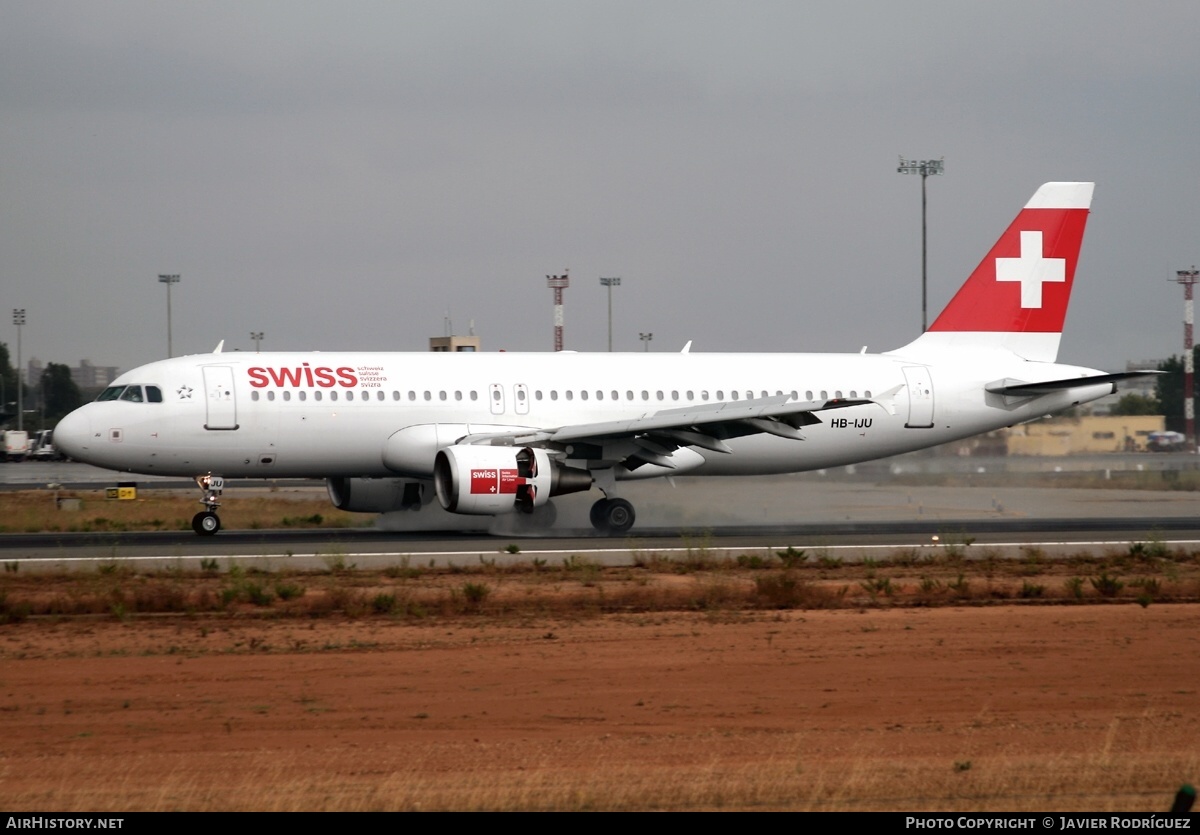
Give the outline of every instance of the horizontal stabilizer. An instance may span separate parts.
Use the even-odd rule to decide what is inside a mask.
[[[1037,396],[1068,389],[1107,383],[1114,383],[1113,391],[1116,391],[1115,383],[1121,380],[1156,375],[1164,372],[1143,370],[1031,383],[1008,378],[985,385],[985,390],[990,393],[1008,396]]]

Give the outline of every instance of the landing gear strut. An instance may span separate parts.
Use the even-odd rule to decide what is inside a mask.
[[[631,503],[626,500],[618,498],[603,498],[594,503],[590,511],[590,521],[594,528],[603,535],[618,536],[627,533],[632,527],[635,521],[635,512]]]
[[[221,523],[216,511],[220,504],[219,500],[223,490],[224,482],[223,477],[208,474],[194,478],[197,484],[204,493],[204,498],[201,500],[205,507],[204,511],[199,512],[193,517],[192,524],[193,529],[198,535],[205,536],[215,535],[221,529]]]

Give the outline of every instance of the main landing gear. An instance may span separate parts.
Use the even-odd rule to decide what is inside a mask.
[[[603,535],[618,536],[625,534],[631,529],[635,521],[635,512],[631,503],[626,500],[618,498],[603,498],[594,503],[590,511],[590,521],[594,528]]]
[[[195,477],[196,484],[204,493],[204,498],[201,500],[205,507],[204,511],[199,512],[193,517],[192,524],[193,529],[199,536],[213,536],[220,530],[221,524],[216,511],[220,504],[219,500],[223,490],[224,482],[223,477],[207,474]]]

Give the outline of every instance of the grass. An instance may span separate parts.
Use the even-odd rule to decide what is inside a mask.
[[[0,623],[14,623],[40,616],[67,617],[107,614],[124,619],[155,614],[218,614],[236,611],[241,617],[306,618],[331,616],[423,618],[433,615],[503,618],[560,614],[580,618],[623,612],[722,611],[799,609],[923,607],[970,604],[1077,605],[1081,603],[1164,603],[1200,601],[1200,560],[1195,553],[1141,562],[1131,574],[1118,567],[1127,554],[1075,555],[1068,560],[937,561],[914,564],[901,553],[896,559],[881,557],[860,564],[796,561],[786,568],[775,554],[666,560],[643,555],[633,567],[606,567],[580,554],[564,559],[557,572],[534,562],[500,566],[484,560],[479,566],[413,569],[404,563],[371,570],[355,568],[337,549],[323,557],[324,569],[268,571],[231,562],[223,570],[208,560],[195,570],[176,565],[156,571],[117,559],[102,561],[94,572],[0,573]]]

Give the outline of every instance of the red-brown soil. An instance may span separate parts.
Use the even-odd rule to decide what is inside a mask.
[[[290,809],[900,809],[1166,810],[1179,783],[1200,779],[1196,719],[1200,712],[1196,605],[1121,604],[622,614],[580,617],[467,615],[403,621],[382,616],[250,619],[230,615],[38,619],[0,626],[0,797],[8,810]]]

